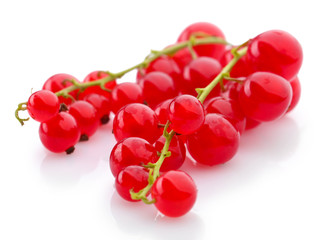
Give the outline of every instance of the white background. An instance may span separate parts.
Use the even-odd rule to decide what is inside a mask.
[[[5,1],[0,2],[0,86],[1,110],[0,209],[0,239],[194,239],[334,239],[334,199],[333,194],[334,174],[333,137],[334,133],[333,98],[334,81],[333,76],[333,49],[334,37],[332,24],[334,19],[329,1],[169,1],[113,1],[109,0],[81,1],[60,0],[56,1],[20,0]],[[276,122],[264,124],[242,136],[240,149],[234,159],[224,165],[209,168],[197,167],[188,162],[183,168],[193,177],[199,189],[197,201],[192,211],[182,218],[172,219],[159,215],[153,206],[124,202],[115,192],[113,183],[114,179],[109,169],[108,158],[115,141],[111,132],[111,125],[104,126],[86,143],[80,143],[72,155],[49,153],[41,144],[38,135],[38,124],[31,120],[22,128],[13,116],[17,103],[27,101],[31,91],[39,90],[46,79],[56,73],[69,73],[80,79],[93,70],[120,71],[141,61],[151,49],[160,49],[176,41],[179,33],[188,25],[198,21],[212,22],[221,28],[230,42],[239,44],[264,31],[272,29],[280,29],[290,32],[300,41],[304,51],[304,62],[299,75],[302,86],[302,97],[300,103],[292,113]],[[134,74],[130,74],[123,79],[134,82]]]

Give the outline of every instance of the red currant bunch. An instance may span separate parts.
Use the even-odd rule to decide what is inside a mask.
[[[265,122],[272,121],[280,118],[295,108],[300,98],[301,88],[298,75],[303,59],[302,48],[296,39],[288,33],[280,30],[271,30],[260,34],[240,45],[233,45],[227,42],[223,33],[218,27],[210,23],[198,22],[185,28],[174,43],[160,51],[152,51],[142,62],[117,73],[105,71],[93,71],[82,82],[69,74],[57,74],[47,79],[41,90],[32,94],[26,102],[20,104],[14,113],[21,124],[28,120],[19,117],[19,111],[26,110],[33,119],[40,122],[39,135],[42,143],[49,151],[72,153],[76,144],[92,137],[100,125],[108,122],[113,111],[114,115],[111,125],[117,143],[111,150],[109,161],[111,172],[115,179],[115,189],[123,199],[133,202],[143,201],[148,204],[154,204],[161,213],[170,217],[179,217],[190,211],[196,202],[197,192],[196,184],[190,175],[182,170],[187,155],[199,165],[219,165],[231,160],[237,153],[241,136],[244,132]],[[116,80],[136,68],[138,77],[134,81],[117,84]]]

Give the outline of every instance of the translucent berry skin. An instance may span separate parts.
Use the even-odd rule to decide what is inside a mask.
[[[210,99],[205,108],[206,113],[216,113],[220,114],[231,123],[240,134],[245,130],[246,123],[246,119],[240,107],[238,102],[234,100],[221,97],[215,97],[217,98]]]
[[[279,118],[284,115],[288,108],[291,102],[292,96],[292,90],[290,85],[288,81],[282,77],[278,75],[268,72],[256,72],[248,77],[243,86],[239,94],[239,102],[241,107],[243,111],[247,117],[257,121],[262,122],[271,121]]]
[[[83,99],[86,96],[92,93],[98,94],[103,96],[107,98],[108,99],[110,99],[111,92],[103,90],[100,86],[93,86],[91,87],[87,88],[82,92],[81,93],[80,92],[79,99]],[[96,81],[109,76],[106,72],[100,71],[94,71],[90,73],[84,78],[83,82],[89,82]],[[105,88],[111,90],[116,86],[116,82],[114,79],[113,81],[109,81],[109,82],[105,84]]]
[[[245,130],[249,130],[254,128],[261,124],[261,122],[251,119],[246,117],[246,123]]]
[[[71,82],[64,80],[74,80],[78,82],[79,82],[76,78],[71,75],[62,73],[58,74],[56,74],[47,79],[42,88],[44,90],[48,90],[55,93],[63,89],[73,85]],[[59,98],[60,103],[65,103],[63,104],[69,105],[72,103],[72,99],[70,98],[66,98],[62,96],[57,97]],[[74,98],[76,99],[78,91],[79,90],[76,90],[69,93]]]
[[[252,73],[253,72],[247,59],[246,56],[244,56],[240,58],[236,64],[235,64],[230,72],[230,77],[237,78],[242,77],[246,77]],[[220,60],[219,61],[222,67],[225,67],[233,58],[233,56],[230,49],[227,49],[223,54]]]
[[[158,156],[154,146],[144,139],[136,137],[130,137],[122,140],[117,143],[113,148],[110,155],[109,161],[112,174],[116,177],[121,170],[126,167],[132,165],[137,165],[139,166],[148,164],[149,162],[153,163],[157,161]]]
[[[154,183],[151,190],[151,194],[152,198],[156,200],[155,205],[158,210],[163,214],[169,217],[179,217],[185,214],[190,211],[194,204],[196,200],[197,196],[197,188],[192,178],[186,173],[182,171],[177,170],[173,170],[164,174],[157,179]]]
[[[49,120],[40,124],[39,133],[40,138],[42,143],[46,148],[52,152],[58,153],[63,152],[74,146],[79,140],[80,136],[80,131],[77,124],[76,120],[73,116],[66,112],[59,112],[56,116]]]
[[[81,100],[75,102],[71,105],[69,109],[69,113],[75,118],[82,135],[91,136],[95,133],[98,128],[100,122],[98,117],[97,112],[93,105],[88,102]]]
[[[113,129],[114,135],[117,141],[121,140],[128,137],[140,137],[145,139],[151,143],[154,143],[160,136],[160,131],[158,127],[158,120],[156,115],[152,109],[147,106],[143,104],[136,103],[132,103],[125,106],[118,111],[114,118],[113,123]]]
[[[132,202],[136,202],[141,200],[133,200],[131,197],[130,192],[131,188],[134,192],[137,192],[145,187],[148,183],[148,172],[144,167],[138,166],[128,166],[120,171],[115,180],[115,186],[116,190],[121,197],[126,200]]]
[[[176,54],[171,55],[171,57],[178,65],[181,71],[182,74],[183,70],[187,64],[188,65],[193,59],[192,56],[190,52],[187,48],[184,48],[175,53]]]
[[[293,78],[298,72],[301,66],[303,58],[303,54],[301,46],[297,40],[293,36],[286,32],[279,30],[271,30],[265,32],[250,40],[246,56],[252,67],[254,72],[257,71],[266,71],[274,73],[279,75],[287,79]]]
[[[168,151],[172,152],[171,153],[171,156],[165,158],[163,163],[161,166],[160,171],[165,172],[172,170],[176,170],[180,168],[183,164],[185,160],[186,152],[185,146],[183,142],[177,137],[179,136],[173,136]],[[161,152],[164,146],[166,140],[164,136],[161,136],[155,143],[154,145],[156,152]]]
[[[180,79],[182,78],[182,74],[180,69],[176,62],[171,58],[167,56],[161,56],[149,64],[149,66],[145,69],[145,73],[147,74],[151,72],[156,72],[156,71],[165,73],[171,77],[176,88],[179,89],[178,84],[181,80]]]
[[[155,108],[158,104],[168,99],[173,98],[177,96],[177,92],[175,88],[174,83],[171,77],[165,73],[156,71],[157,72],[151,72],[145,75],[142,80],[140,84],[142,88],[143,92],[143,97],[145,101],[151,108]]]
[[[232,158],[236,154],[239,144],[240,135],[230,122],[223,117],[221,114],[210,113],[206,115],[204,124],[198,131],[191,135],[187,136],[187,147],[189,152],[194,159],[199,163],[212,166],[213,165],[222,164],[226,162]]]
[[[196,88],[206,87],[220,72],[222,68],[219,62],[213,58],[205,57],[200,57],[193,60],[186,66],[184,70],[183,75],[184,86],[188,86],[183,89],[183,92],[195,96],[197,96]],[[210,93],[207,98],[215,97],[220,95],[221,91],[219,83]]]
[[[100,123],[103,124],[109,120],[109,116],[111,109],[109,100],[105,97],[101,95],[93,93],[84,97],[84,100],[93,105],[97,112],[97,116],[99,120],[100,118]]]
[[[60,106],[59,100],[57,96],[52,92],[48,90],[41,90],[34,93],[29,97],[27,105],[27,109],[30,116],[35,120],[40,122],[44,122],[50,119],[58,114]]]
[[[220,37],[224,39],[225,39],[225,37],[222,31],[216,26],[210,23],[206,22],[198,22],[190,25],[186,28],[184,29],[180,35],[177,40],[177,42],[181,42],[189,40],[191,36],[192,35],[196,33],[205,34],[212,36]],[[202,45],[194,46],[193,48],[194,50],[198,56],[206,56],[214,58],[218,60],[221,56],[223,53],[225,49],[225,45],[221,44],[205,44],[207,45]]]
[[[169,119],[169,106],[173,99],[168,99],[162,102],[158,105],[156,106],[155,110],[154,110],[158,118],[160,124],[166,124]]]
[[[112,112],[116,114],[119,109],[128,104],[133,103],[143,103],[143,100],[144,101],[141,87],[138,84],[129,82],[123,82],[125,83],[121,83],[116,86],[115,87],[111,93],[111,102],[112,102],[111,106]]]
[[[193,96],[189,95],[180,95],[172,100],[169,106],[169,118],[171,122],[171,128],[176,132],[180,134],[186,134],[184,135],[190,134],[196,131],[201,127],[204,122],[204,110],[203,106],[199,100]]]
[[[290,84],[292,88],[292,99],[288,109],[287,112],[289,112],[295,108],[298,103],[300,99],[301,93],[301,87],[299,79],[296,75],[294,78],[289,81]]]

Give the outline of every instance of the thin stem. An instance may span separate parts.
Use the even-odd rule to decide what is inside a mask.
[[[18,121],[19,121],[22,126],[24,125],[24,121],[28,121],[29,120],[29,116],[28,118],[20,118],[19,115],[19,111],[23,111],[27,110],[27,102],[23,102],[23,103],[18,104],[18,106],[16,110],[15,111],[15,116]]]
[[[166,139],[165,143],[158,160],[156,163],[149,163],[148,166],[149,170],[150,168],[148,180],[148,185],[144,188],[139,191],[140,192],[135,192],[131,189],[130,192],[132,199],[137,200],[142,200],[145,204],[150,204],[155,202],[155,199],[150,200],[146,198],[151,188],[156,180],[160,175],[160,169],[166,157],[172,156],[169,150],[169,146],[173,137],[175,133],[172,129],[168,134],[167,129],[170,123],[167,123],[164,130],[164,134],[163,135]]]
[[[223,69],[216,77],[213,81],[204,88],[200,88],[195,90],[198,92],[198,97],[197,97],[202,104],[208,95],[216,85],[222,81],[224,77],[229,77],[229,73],[233,67],[238,61],[239,59],[247,53],[247,47],[245,47],[237,51],[236,51],[233,58]]]

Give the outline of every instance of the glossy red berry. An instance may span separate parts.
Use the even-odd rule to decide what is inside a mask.
[[[181,71],[182,74],[183,70],[187,64],[188,65],[193,59],[193,58],[190,52],[187,48],[185,48],[180,50],[174,54],[170,56],[178,65]]]
[[[98,127],[100,122],[98,117],[97,112],[93,105],[88,102],[81,100],[75,102],[71,105],[69,109],[69,113],[76,119],[78,126],[81,132],[81,136],[85,138],[88,137],[92,136],[96,131]]]
[[[238,102],[234,100],[221,97],[215,97],[217,98],[210,99],[205,108],[207,114],[208,113],[216,113],[220,114],[232,124],[239,133],[242,133],[245,129],[246,123],[246,119],[240,107]]]
[[[288,108],[291,102],[292,96],[292,90],[290,85],[288,81],[282,77],[278,75],[268,72],[256,72],[248,77],[243,86],[240,92],[239,97],[240,106],[247,117],[260,122],[271,121],[279,118],[284,115]]]
[[[206,36],[213,36],[220,37],[224,39],[225,39],[225,37],[222,31],[216,26],[210,23],[206,22],[197,22],[199,23],[194,23],[190,25],[182,31],[182,32],[178,38],[177,42],[181,42],[189,40],[192,35],[194,34]],[[221,56],[223,53],[225,49],[225,45],[221,44],[204,44],[206,45],[202,45],[194,46],[194,50],[198,56],[206,56],[214,58],[218,60]],[[198,39],[202,36],[197,36]]]
[[[140,84],[143,90],[143,96],[145,101],[151,108],[155,108],[158,104],[168,99],[173,98],[177,96],[177,92],[175,88],[174,83],[171,77],[168,75],[162,72],[150,72],[144,76]]]
[[[76,120],[73,116],[66,112],[59,112],[56,116],[45,122],[41,123],[39,130],[39,134],[42,144],[50,151],[58,153],[62,152],[67,151],[67,153],[71,153],[74,149],[74,145],[79,141],[80,135],[80,131],[77,124]]]
[[[294,77],[298,72],[301,66],[303,58],[303,54],[301,46],[297,40],[293,36],[286,32],[281,30],[270,30],[262,33],[250,41],[247,52],[247,59],[250,63],[253,68],[253,71],[265,71],[274,73],[280,75],[286,79],[290,79]]]
[[[100,123],[103,124],[107,123],[109,121],[109,117],[111,109],[110,103],[108,99],[107,98],[103,96],[98,94],[93,93],[84,97],[84,101],[86,101],[92,105],[96,110],[98,119],[100,119]]]
[[[198,131],[191,135],[187,136],[187,147],[189,152],[194,159],[198,162],[202,164],[209,165],[215,165],[224,163],[231,159],[236,153],[239,145],[239,134],[232,124],[221,115],[219,114],[210,113],[206,115],[204,124]]]
[[[73,85],[71,82],[67,81],[68,80],[73,80],[77,82],[79,82],[76,78],[71,75],[62,73],[60,74],[56,74],[47,79],[42,88],[44,90],[48,90],[55,93],[63,89]],[[72,103],[72,99],[70,98],[66,98],[62,96],[59,96],[59,99],[60,103],[66,103],[64,104],[69,105]],[[76,99],[78,91],[79,90],[76,90],[69,93],[74,98]]]
[[[199,100],[193,96],[189,95],[182,95],[173,99],[169,106],[169,118],[171,122],[171,128],[176,132],[180,134],[190,134],[196,131],[201,127],[204,122],[204,110],[203,106]]]
[[[140,137],[145,139],[151,143],[154,143],[160,136],[160,131],[158,127],[158,120],[156,115],[152,109],[147,106],[143,104],[136,103],[132,103],[125,106],[118,111],[114,118],[113,123],[113,129],[114,135],[117,141],[121,140],[128,137]]]
[[[148,172],[144,167],[138,166],[128,166],[120,171],[115,180],[115,187],[119,195],[124,199],[128,201],[135,202],[141,200],[133,200],[131,197],[130,192],[131,188],[134,192],[137,192],[145,187],[148,183]]]
[[[143,100],[144,101],[141,87],[138,84],[129,82],[123,82],[125,83],[121,83],[116,86],[115,87],[111,93],[111,107],[112,111],[116,114],[119,109],[128,104],[133,103],[143,103]]]
[[[83,99],[86,96],[92,93],[98,94],[110,99],[111,92],[104,90],[99,86],[93,86],[88,88],[87,88],[82,92],[80,93],[79,98],[79,99]],[[108,77],[109,75],[108,73],[101,71],[94,71],[90,73],[84,78],[83,82],[91,82],[95,81]],[[116,86],[116,82],[114,79],[113,81],[109,81],[109,82],[105,84],[105,88],[111,90]]]
[[[230,77],[237,78],[242,77],[246,77],[252,73],[253,71],[248,61],[247,60],[246,56],[242,56],[238,61],[233,67],[230,72]],[[222,67],[225,67],[233,58],[233,56],[230,49],[227,49],[223,54],[220,60]]]
[[[292,99],[288,109],[287,112],[289,112],[295,108],[298,103],[300,99],[301,93],[301,87],[299,79],[296,75],[294,78],[289,81],[290,84],[292,88]]]
[[[172,152],[171,153],[171,156],[165,158],[163,163],[161,166],[160,171],[165,172],[171,170],[176,170],[180,168],[183,164],[185,160],[186,152],[186,150],[183,142],[176,135],[172,138],[168,151]],[[154,145],[156,152],[161,152],[164,146],[166,139],[164,136],[161,136],[155,143]]]
[[[109,161],[112,174],[116,177],[121,170],[126,167],[132,165],[137,165],[139,166],[148,164],[149,162],[153,163],[157,161],[158,156],[154,146],[144,139],[136,137],[130,137],[122,140],[117,143],[113,148],[110,155]]]
[[[41,90],[34,93],[29,97],[27,105],[27,109],[30,116],[35,120],[40,122],[44,122],[50,119],[58,114],[60,106],[59,100],[57,96],[52,92],[48,90]]]
[[[221,72],[222,68],[218,61],[212,58],[206,57],[200,57],[193,60],[185,67],[183,74],[183,83],[186,87],[183,88],[184,93],[190,94],[194,96],[197,96],[196,88],[204,88]],[[209,93],[208,98],[219,96],[221,92],[221,88],[219,84]]]
[[[156,202],[154,203],[157,209],[163,214],[169,217],[179,217],[185,214],[190,211],[194,204],[196,200],[197,196],[197,188],[192,178],[186,173],[182,171],[177,171],[173,170],[164,174],[157,179],[154,183],[152,187],[151,192],[152,197]]]
[[[169,119],[169,106],[173,99],[168,99],[162,102],[158,105],[156,106],[155,110],[154,110],[158,118],[160,124],[166,124]]]
[[[170,76],[171,77],[176,89],[178,90],[179,89],[178,84],[182,79],[182,73],[179,67],[175,61],[171,58],[168,56],[163,55],[152,62],[149,65],[145,70],[146,75],[147,74],[151,72],[162,72]]]

